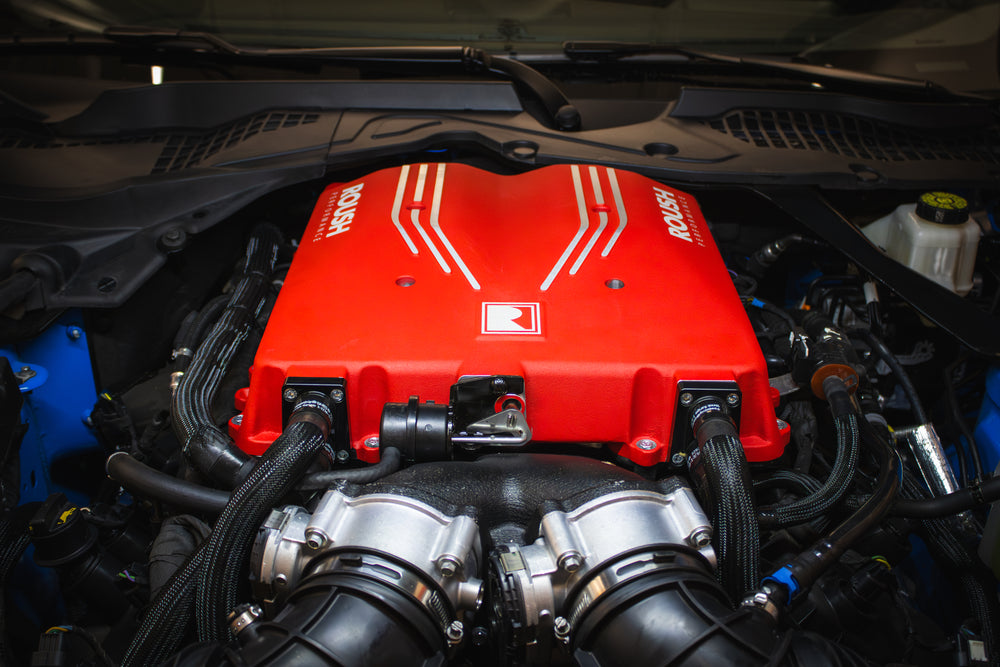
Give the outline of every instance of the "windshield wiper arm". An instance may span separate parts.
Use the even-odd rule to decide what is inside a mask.
[[[282,49],[238,47],[213,34],[204,32],[161,29],[136,26],[114,26],[103,31],[104,38],[120,43],[142,44],[148,47],[177,48],[186,51],[198,51],[207,48],[216,53],[236,58],[278,59],[332,61],[355,63],[406,64],[425,63],[454,64],[462,66],[469,73],[488,72],[502,76],[528,92],[542,104],[548,117],[557,129],[568,131],[580,129],[580,114],[555,83],[527,64],[506,57],[492,55],[484,50],[470,47],[342,47]]]
[[[859,71],[756,56],[737,56],[668,44],[589,41],[564,42],[563,53],[572,60],[604,62],[639,56],[677,56],[689,61],[699,61],[729,65],[760,71],[780,74],[811,82],[831,82],[883,89],[890,89],[898,92],[929,93],[941,96],[982,99],[976,96],[952,91],[931,81],[868,73]]]

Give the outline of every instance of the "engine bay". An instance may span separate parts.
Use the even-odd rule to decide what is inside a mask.
[[[683,665],[710,664],[865,665],[989,664],[995,662],[996,518],[987,512],[1000,490],[991,472],[1000,460],[1000,395],[995,357],[970,347],[970,321],[911,301],[866,267],[863,252],[828,241],[793,216],[795,197],[656,179],[623,167],[572,162],[510,172],[428,151],[418,160],[317,178],[270,193],[208,229],[168,229],[157,239],[166,263],[121,306],[61,308],[34,336],[11,335],[0,349],[5,514],[2,522],[5,656],[17,665]],[[996,240],[989,197],[902,191],[835,194],[812,222],[838,207],[868,251],[891,254],[929,296],[940,292],[987,317],[997,303]],[[2,310],[16,327],[39,315],[27,290]]]

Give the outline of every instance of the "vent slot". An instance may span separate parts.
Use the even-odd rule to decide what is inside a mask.
[[[712,129],[759,148],[820,151],[850,158],[896,162],[928,160],[955,160],[1000,165],[1000,135],[994,130],[970,132],[955,132],[907,128],[848,114],[759,109],[734,111],[720,119],[704,122]]]

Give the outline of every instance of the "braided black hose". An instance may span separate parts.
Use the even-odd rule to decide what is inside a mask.
[[[9,589],[8,580],[15,566],[20,559],[29,544],[29,536],[27,531],[28,519],[40,503],[31,503],[29,511],[25,505],[12,512],[7,513],[0,521],[0,663],[10,665],[15,664],[6,635],[6,593]]]
[[[204,563],[198,579],[198,591],[195,607],[199,641],[229,639],[227,616],[237,605],[237,588],[255,536],[261,524],[278,500],[290,491],[295,483],[305,472],[325,441],[328,432],[311,422],[292,423],[270,448],[278,450],[275,456],[263,458],[248,478],[233,494],[232,499],[218,519],[212,534],[205,544]]]
[[[922,519],[919,532],[935,561],[959,586],[963,594],[959,598],[964,601],[969,611],[979,624],[979,631],[985,643],[989,665],[1000,665],[1000,638],[997,634],[1000,630],[1000,605],[995,594],[997,582],[992,573],[978,557],[962,544],[958,535],[952,528],[954,518]],[[913,476],[906,474],[903,481],[903,496],[913,500],[926,499],[928,495]]]
[[[183,637],[197,605],[199,627],[214,636],[224,636],[225,617],[235,604],[227,605],[235,596],[235,582],[242,572],[239,563],[228,562],[230,557],[244,558],[249,550],[248,531],[250,541],[267,512],[291,487],[308,466],[325,441],[326,433],[319,425],[309,422],[295,422],[270,446],[248,477],[237,488],[216,523],[211,535],[192,555],[184,565],[163,587],[147,611],[137,632],[122,661],[123,667],[158,664],[167,659],[177,648]],[[218,596],[219,603],[209,603],[209,596]],[[198,590],[199,586],[208,587],[207,593]],[[215,578],[230,579],[221,583]]]
[[[851,414],[843,414],[835,418],[837,437],[837,453],[833,469],[820,489],[806,497],[786,505],[778,505],[762,508],[758,514],[761,525],[765,527],[785,527],[803,523],[823,514],[841,500],[852,483],[858,458],[860,437],[857,415]]]
[[[742,445],[736,436],[729,434],[719,434],[706,439],[700,447],[712,509],[713,543],[719,562],[717,577],[733,603],[739,603],[747,593],[755,589],[759,581],[759,566],[760,536],[751,490],[748,465]]]
[[[248,473],[253,464],[249,456],[233,446],[228,436],[214,422],[211,410],[214,397],[232,361],[255,324],[258,316],[265,303],[270,283],[270,277],[281,241],[280,231],[269,225],[260,225],[254,231],[248,244],[239,280],[220,318],[199,348],[173,396],[172,411],[174,429],[187,457],[195,468],[213,480],[230,488],[236,486]]]

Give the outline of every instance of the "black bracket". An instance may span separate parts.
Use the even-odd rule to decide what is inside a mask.
[[[286,424],[294,408],[299,397],[306,392],[316,392],[324,394],[330,397],[329,405],[333,416],[330,440],[330,444],[335,451],[345,451],[350,454],[352,450],[349,429],[348,408],[346,386],[346,380],[341,378],[288,377],[282,387],[281,395],[282,411],[282,424]]]
[[[729,415],[738,430],[740,425],[742,394],[737,383],[721,381],[680,381],[677,386],[677,397],[671,442],[671,455],[679,453],[687,456],[691,451],[694,438],[690,422],[690,408],[697,403],[699,399],[706,397],[716,398],[726,406]]]

